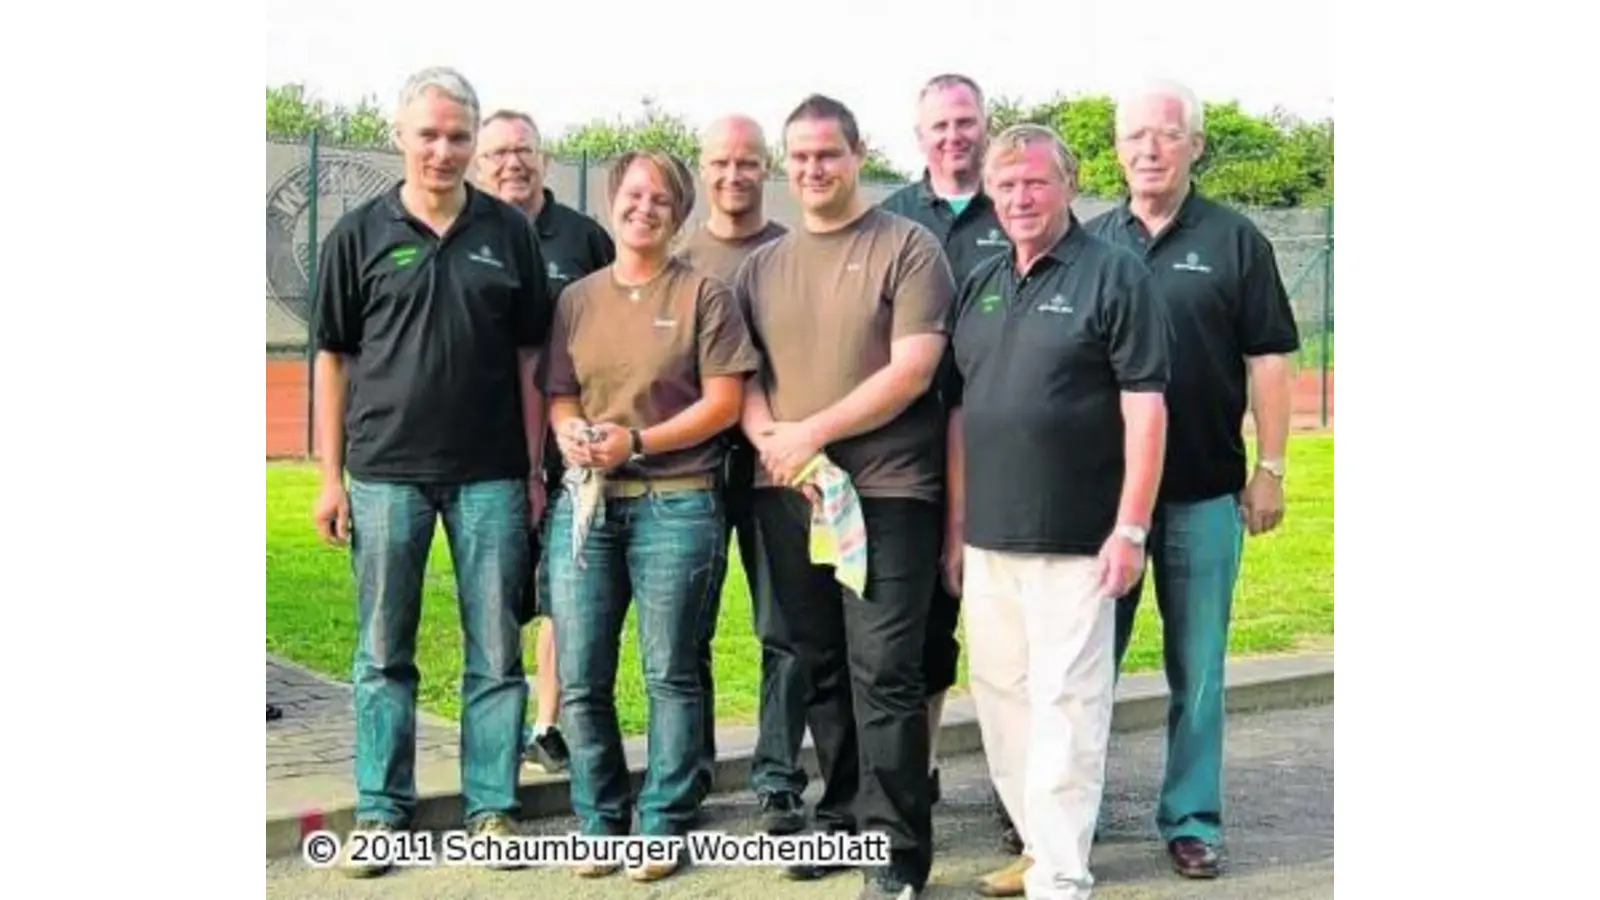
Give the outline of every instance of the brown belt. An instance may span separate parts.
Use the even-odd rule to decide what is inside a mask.
[[[651,493],[670,493],[713,489],[716,485],[716,479],[711,473],[650,479],[632,478],[609,480],[605,482],[605,496],[612,498],[639,498]]]

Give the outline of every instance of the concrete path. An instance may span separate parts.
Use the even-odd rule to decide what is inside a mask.
[[[1334,896],[1334,708],[1325,706],[1230,715],[1225,785],[1229,803],[1225,876],[1213,882],[1186,881],[1171,872],[1151,825],[1163,751],[1163,736],[1158,729],[1119,734],[1112,741],[1105,833],[1093,857],[1097,900],[1258,900],[1327,900]],[[857,896],[860,876],[849,872],[820,882],[799,884],[783,880],[770,868],[692,867],[656,885],[636,885],[619,876],[587,882],[560,868],[538,868],[506,873],[474,868],[441,867],[400,870],[371,881],[352,881],[327,870],[312,869],[296,858],[266,862],[267,898],[543,898],[547,900],[594,900],[617,896],[841,900]],[[946,760],[943,771],[946,799],[935,811],[936,862],[925,900],[975,896],[970,884],[979,875],[1004,863],[981,756],[971,754]],[[750,834],[757,814],[751,795],[741,792],[714,799],[706,829]],[[562,834],[576,826],[569,816],[522,823],[527,834]],[[815,801],[819,786],[813,785],[807,801]]]

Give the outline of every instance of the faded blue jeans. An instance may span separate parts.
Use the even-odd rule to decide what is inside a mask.
[[[638,799],[641,834],[662,836],[686,833],[694,821],[702,797],[696,783],[703,744],[705,693],[699,671],[699,649],[725,562],[723,502],[715,490],[685,490],[605,499],[605,514],[588,532],[579,567],[572,555],[574,492],[563,490],[554,507],[546,556],[551,588],[551,611],[556,630],[562,725],[570,747],[570,798],[584,835],[631,834],[633,799],[615,702],[620,641],[630,602],[636,603],[638,646],[648,700],[647,771]]]
[[[454,567],[465,648],[462,694],[461,777],[464,818],[468,824],[488,813],[516,814],[522,728],[527,691],[515,604],[528,575],[526,485],[519,479],[451,485],[425,485],[352,481],[349,490],[352,528],[351,556],[358,586],[359,634],[353,669],[356,745],[357,820],[381,820],[405,828],[415,809],[416,696],[419,677],[415,655],[425,567],[438,519],[442,519]]]
[[[1232,599],[1241,563],[1244,530],[1236,497],[1226,495],[1194,503],[1161,502],[1156,505],[1148,542],[1148,552],[1162,625],[1164,666],[1170,689],[1166,735],[1165,770],[1155,822],[1163,842],[1190,836],[1218,845],[1222,833],[1225,706],[1225,669]],[[1130,639],[1144,578],[1117,602],[1116,657],[1119,668]]]

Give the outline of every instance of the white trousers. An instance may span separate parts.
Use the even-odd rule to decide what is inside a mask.
[[[1114,599],[1099,592],[1095,557],[997,552],[964,547],[963,607],[969,654],[969,680],[991,777],[1033,863],[1024,881],[1029,900],[1088,900],[1093,883],[1088,864],[1102,795],[1114,697]]]

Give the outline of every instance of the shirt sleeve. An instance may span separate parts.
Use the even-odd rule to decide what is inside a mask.
[[[923,226],[913,225],[910,237],[901,251],[897,279],[893,287],[891,341],[921,334],[947,334],[950,311],[955,299],[956,287],[950,265],[936,238]]]
[[[728,287],[715,279],[707,277],[701,281],[696,309],[698,332],[697,336],[698,366],[701,376],[742,375],[756,371],[759,365],[759,357],[749,335],[748,327]]]
[[[580,389],[570,351],[571,337],[574,327],[574,307],[580,291],[570,289],[563,292],[557,303],[550,330],[550,341],[547,351],[541,356],[542,386],[547,396],[579,396]]]
[[[1128,254],[1129,275],[1118,279],[1122,287],[1111,291],[1100,311],[1100,326],[1113,370],[1122,390],[1126,392],[1163,392],[1169,380],[1171,335],[1167,316],[1152,275],[1144,265]]]
[[[1298,330],[1286,289],[1282,281],[1271,243],[1262,234],[1254,233],[1251,238],[1243,271],[1243,279],[1239,310],[1235,320],[1236,340],[1245,356],[1294,353],[1300,346]]]
[[[518,229],[518,240],[524,251],[517,255],[520,261],[518,274],[519,288],[513,302],[512,329],[518,348],[541,348],[550,337],[555,301],[549,284],[547,268],[536,230],[524,220],[515,220],[512,227]]]
[[[355,229],[341,222],[330,234],[319,254],[313,303],[314,345],[316,349],[341,354],[359,353],[362,337],[362,311],[364,305],[361,290],[360,265],[360,250]]]

